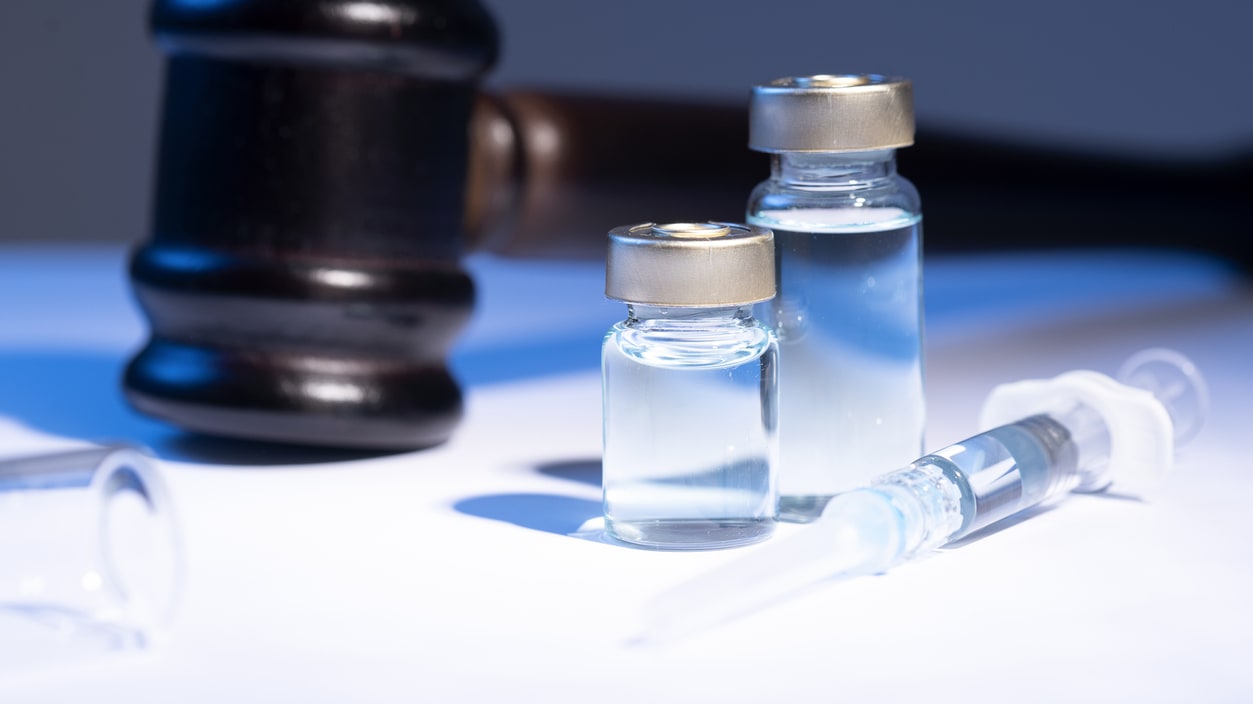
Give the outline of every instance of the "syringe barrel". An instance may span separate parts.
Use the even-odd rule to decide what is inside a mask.
[[[937,469],[956,485],[961,494],[962,525],[948,539],[954,540],[1079,486],[1083,479],[1081,450],[1069,428],[1057,419],[1046,415],[1038,415],[990,430],[920,458],[913,464]]]

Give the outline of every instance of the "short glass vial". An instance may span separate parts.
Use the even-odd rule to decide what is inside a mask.
[[[750,111],[750,148],[771,154],[772,174],[751,193],[747,221],[775,231],[778,296],[758,313],[776,332],[780,346],[780,519],[802,521],[815,519],[833,494],[867,483],[872,477],[908,463],[922,452],[924,424],[922,329],[921,212],[917,190],[896,172],[895,149],[913,144],[914,126],[911,84],[908,80],[874,75],[822,75],[780,79],[754,88]]]
[[[753,305],[775,295],[773,234],[765,228],[723,223],[644,224],[617,228],[610,232],[605,295],[628,303],[628,318],[610,328],[603,345],[603,504],[607,534],[628,543],[667,549],[709,549],[756,543],[773,533],[777,503],[776,476],[776,344],[773,331],[753,317]]]

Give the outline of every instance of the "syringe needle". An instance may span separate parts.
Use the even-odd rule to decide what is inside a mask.
[[[642,631],[636,641],[642,644],[663,644],[718,626],[812,586],[821,580],[838,576],[851,576],[881,571],[900,558],[903,547],[899,514],[886,494],[870,489],[863,489],[836,496],[818,520],[793,534],[746,550],[743,556],[655,597],[646,605]]]

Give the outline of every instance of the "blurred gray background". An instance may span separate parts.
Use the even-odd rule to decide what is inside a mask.
[[[489,83],[692,96],[744,102],[750,84],[789,74],[868,72],[901,74],[914,79],[919,123],[927,128],[1102,152],[1176,160],[1212,156],[1253,147],[1253,44],[1248,37],[1253,4],[1242,0],[1054,0],[1026,3],[993,0],[840,2],[793,0],[702,2],[679,0],[485,0],[503,30],[503,53]],[[146,236],[162,59],[146,36],[146,0],[0,0],[0,240],[55,241],[134,241]]]

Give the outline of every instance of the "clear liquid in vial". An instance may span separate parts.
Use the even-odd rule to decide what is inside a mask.
[[[607,532],[613,537],[636,544],[674,549],[700,549],[737,546],[766,539],[773,531],[777,497],[773,469],[776,461],[774,384],[776,348],[769,331],[754,321],[731,332],[723,329],[685,329],[671,341],[618,324],[608,334],[603,351],[605,434],[604,471],[604,503]]]
[[[774,229],[779,293],[773,301],[759,304],[758,315],[775,329],[779,339],[780,426],[779,515],[784,520],[807,521],[816,518],[833,494],[864,484],[877,475],[908,463],[922,453],[925,413],[923,392],[920,217],[895,208],[759,211],[749,222]]]

